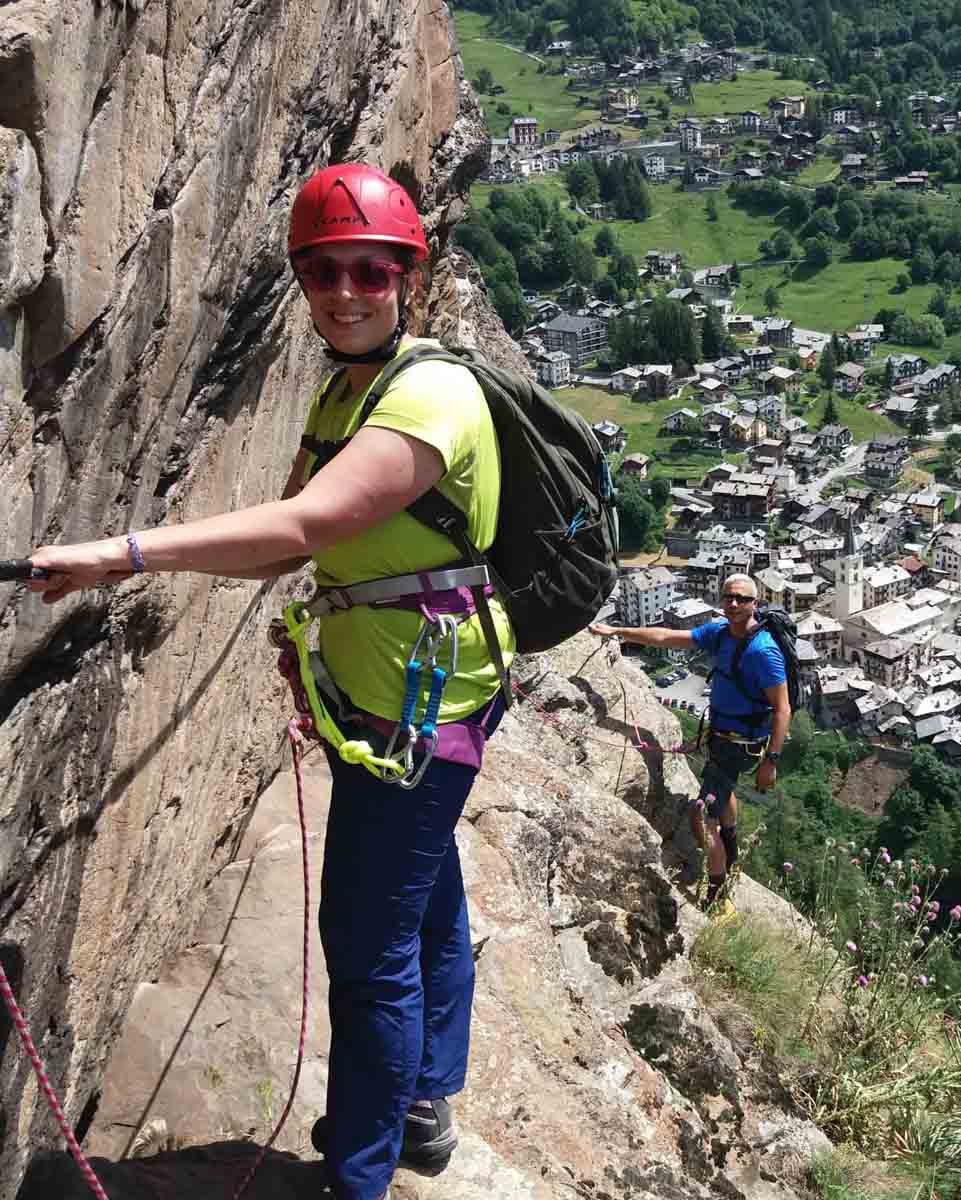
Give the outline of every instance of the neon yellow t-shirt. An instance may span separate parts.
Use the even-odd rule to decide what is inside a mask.
[[[416,437],[439,451],[446,469],[437,489],[468,515],[468,536],[481,551],[488,549],[496,534],[500,491],[500,456],[489,410],[481,388],[466,368],[445,362],[422,362],[395,377],[365,425],[393,429]],[[320,619],[319,648],[330,673],[355,706],[393,721],[399,719],[403,698],[405,668],[423,622],[418,612],[361,605]],[[315,581],[322,586],[339,586],[443,566],[460,558],[457,548],[446,538],[428,528],[404,511],[360,534],[315,553]],[[441,723],[462,719],[491,699],[500,686],[477,615],[458,624],[458,673],[447,682],[440,713]],[[323,441],[337,441],[356,433],[367,390],[350,395],[345,384],[328,395],[326,385],[313,397],[305,432]],[[515,651],[513,632],[499,599],[491,596],[490,605],[506,665]],[[417,719],[421,718],[430,674],[425,671]],[[407,339],[402,353],[418,345],[438,346],[437,342]],[[303,481],[309,480],[315,457],[309,455]],[[437,662],[447,667],[446,646]]]

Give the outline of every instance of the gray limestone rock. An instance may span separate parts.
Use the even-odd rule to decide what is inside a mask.
[[[34,150],[27,135],[21,130],[0,128],[0,313],[18,304],[36,288],[43,276],[46,230],[41,211],[41,176]]]

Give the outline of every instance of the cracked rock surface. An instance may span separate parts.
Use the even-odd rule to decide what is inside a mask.
[[[493,740],[457,834],[470,901],[477,979],[469,1085],[454,1102],[462,1142],[447,1171],[431,1179],[400,1168],[391,1191],[403,1200],[605,1196],[612,1200],[791,1199],[791,1177],[822,1135],[793,1116],[787,1099],[761,1087],[748,1049],[734,1045],[705,1010],[689,985],[689,932],[702,922],[664,873],[660,838],[627,800],[641,785],[645,758],[624,746],[617,705],[672,745],[678,730],[644,678],[587,634],[554,651],[519,663],[517,677],[523,694]],[[88,1142],[92,1152],[116,1160],[142,1121],[163,1119],[170,1136],[200,1143],[229,1170],[237,1137],[265,1140],[288,1095],[296,1052],[302,910],[299,834],[292,774],[284,770],[262,796],[235,860],[213,879],[193,944],[140,986],[108,1069],[102,1099]],[[312,1012],[306,1062],[294,1109],[277,1147],[311,1163],[310,1126],[324,1108],[328,1036],[323,960],[315,923],[329,782],[326,764],[317,752],[306,763],[311,872]],[[120,1200],[136,1179],[167,1200],[162,1180],[176,1177],[177,1153],[114,1168]],[[277,1174],[277,1194],[311,1178],[272,1158],[265,1166],[265,1189]],[[693,790],[694,779],[678,764],[675,785]],[[162,1084],[147,1112],[146,1104],[167,1065]]]

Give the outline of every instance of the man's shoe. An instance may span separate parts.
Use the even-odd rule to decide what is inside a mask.
[[[436,1167],[446,1163],[457,1145],[457,1135],[452,1121],[449,1103],[445,1098],[431,1101],[418,1101],[413,1104],[406,1117],[400,1162],[405,1165],[425,1167]],[[313,1146],[320,1154],[326,1154],[327,1142],[326,1126],[327,1118],[323,1115],[313,1126],[311,1136]]]

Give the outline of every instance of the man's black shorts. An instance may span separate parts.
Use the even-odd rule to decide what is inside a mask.
[[[705,812],[708,817],[720,820],[722,811],[729,802],[740,774],[755,771],[761,761],[767,739],[746,744],[729,740],[712,733],[707,745],[708,759],[703,773],[699,797],[705,801]],[[713,794],[713,802],[706,799]]]

